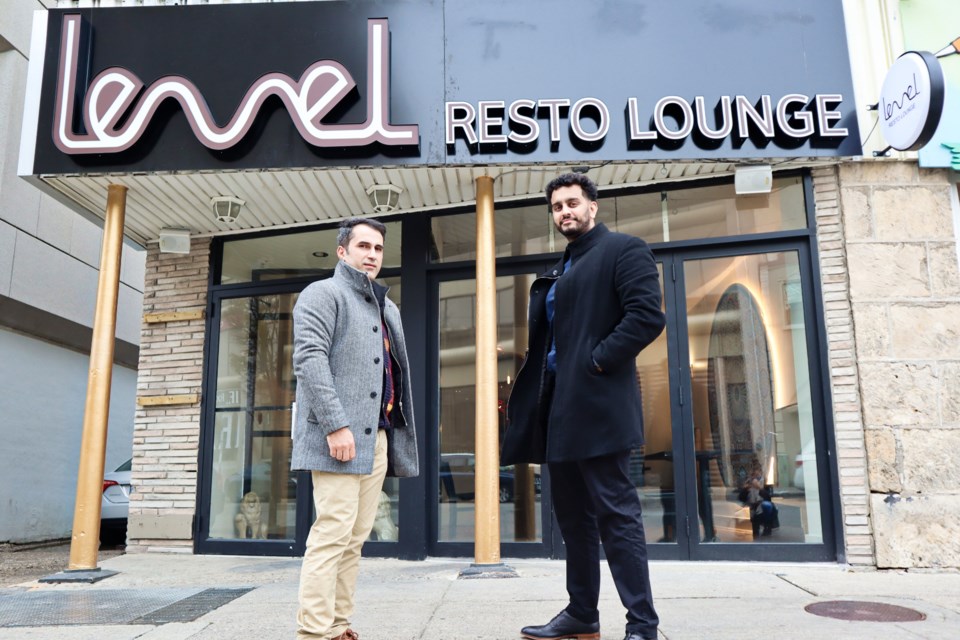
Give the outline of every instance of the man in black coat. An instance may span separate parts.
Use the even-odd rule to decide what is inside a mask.
[[[537,640],[599,640],[599,551],[601,541],[620,597],[627,610],[626,640],[655,639],[659,621],[652,602],[640,501],[628,470],[629,451],[642,443],[642,409],[635,357],[662,332],[665,324],[657,266],[644,240],[609,230],[595,219],[598,209],[596,185],[583,174],[565,174],[553,180],[545,189],[554,223],[569,243],[561,261],[533,283],[530,295],[528,352],[509,399],[501,464],[546,463],[549,470],[554,510],[566,545],[566,581],[570,604],[547,624],[522,628],[521,637]]]

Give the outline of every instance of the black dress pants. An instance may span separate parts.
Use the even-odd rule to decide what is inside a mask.
[[[627,631],[639,633],[644,637],[656,637],[659,620],[654,608],[650,587],[647,552],[639,498],[628,472],[629,450],[619,453],[579,461],[548,464],[554,509],[566,547],[566,581],[570,602],[566,611],[579,620],[589,623],[599,621],[598,603],[600,584],[600,547],[601,541],[621,601],[627,610]]]

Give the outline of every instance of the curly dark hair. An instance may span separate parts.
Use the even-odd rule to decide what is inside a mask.
[[[568,173],[559,176],[551,181],[547,186],[545,192],[547,203],[551,204],[552,193],[557,189],[563,187],[578,185],[580,186],[584,194],[589,201],[598,201],[598,190],[596,184],[585,175],[578,173]]]

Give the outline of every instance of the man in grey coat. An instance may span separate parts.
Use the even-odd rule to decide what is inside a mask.
[[[355,218],[340,223],[337,252],[340,260],[332,277],[309,285],[300,295],[294,310],[294,368],[297,378],[297,409],[293,437],[292,470],[311,470],[317,518],[308,536],[301,573],[297,639],[357,640],[358,634],[350,628],[361,549],[372,528],[385,475],[405,477],[418,475],[418,456],[412,409],[409,368],[399,310],[386,296],[387,288],[374,281],[382,265],[386,227],[376,220]]]

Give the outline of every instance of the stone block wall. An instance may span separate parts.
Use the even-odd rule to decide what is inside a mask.
[[[200,398],[202,382],[205,328],[205,314],[201,313],[194,319],[142,323],[137,393],[138,401],[133,438],[132,482],[135,492],[131,495],[127,552],[155,549],[192,551],[193,521],[197,505],[197,475],[201,409]],[[205,311],[207,306],[210,239],[192,239],[190,254],[160,254],[156,245],[150,247],[147,258],[144,294],[144,314],[171,312]],[[149,406],[140,405],[146,397],[195,396],[196,402]]]
[[[855,359],[851,370],[859,386],[859,411],[836,395],[838,374],[831,363],[845,525],[863,515],[865,532],[872,530],[876,566],[883,568],[960,568],[960,415],[960,273],[958,269],[956,191],[945,170],[920,169],[915,162],[882,162],[847,163],[839,167],[842,243],[849,272],[849,298],[855,338]],[[859,485],[852,458],[844,464],[845,432],[861,420],[870,515],[858,513],[863,505],[847,491],[847,483]],[[847,548],[854,551],[861,536],[848,527]],[[860,557],[859,551],[848,558],[852,563]],[[828,335],[831,320],[828,307]],[[831,353],[835,344],[830,335]]]

